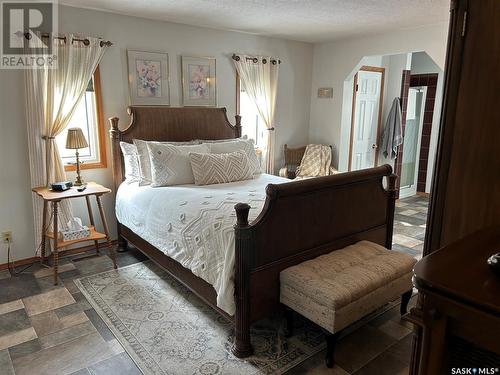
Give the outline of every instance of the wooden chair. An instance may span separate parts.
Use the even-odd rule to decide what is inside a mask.
[[[298,167],[301,163],[303,157],[307,146],[305,146],[294,148],[289,148],[287,144],[284,145],[285,166],[279,170],[279,176],[291,179],[295,179]],[[330,174],[336,173],[336,169],[330,166]],[[329,148],[332,148],[331,144]]]
[[[296,176],[296,172],[297,168],[300,164],[306,149],[306,146],[295,148],[289,148],[287,144],[284,145],[285,166],[279,170],[279,176],[291,179],[294,179]]]

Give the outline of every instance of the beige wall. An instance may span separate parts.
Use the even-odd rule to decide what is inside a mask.
[[[385,34],[313,45],[234,32],[229,32],[137,18],[96,11],[61,6],[59,29],[63,32],[84,33],[101,36],[114,42],[114,46],[108,51],[101,64],[104,117],[119,116],[123,127],[127,122],[128,91],[126,61],[126,49],[169,52],[171,105],[180,105],[180,55],[213,56],[217,58],[217,105],[226,106],[231,119],[235,111],[235,75],[230,56],[235,52],[254,54],[270,54],[281,57],[279,85],[276,119],[276,167],[282,164],[282,144],[300,145],[309,142],[331,143],[335,147],[334,163],[339,164],[338,152],[343,146],[341,142],[341,124],[344,83],[363,56],[385,55],[425,50],[442,69],[444,63],[446,43],[447,25],[443,24]],[[27,151],[27,140],[24,107],[23,71],[0,70],[0,231],[13,230],[13,259],[33,257],[33,225]],[[109,168],[83,172],[83,178],[111,186],[111,173]],[[103,199],[114,238],[115,234],[113,199],[112,194]],[[318,87],[334,87],[334,100],[316,99]],[[86,218],[83,202],[74,202],[74,215]],[[0,243],[0,264],[6,261],[6,247]],[[108,158],[109,163],[109,141],[106,134]],[[69,173],[68,178],[73,179],[74,175]],[[106,132],[110,126],[106,122]]]
[[[281,164],[283,143],[304,144],[308,139],[309,116],[313,45],[234,32],[229,32],[137,18],[96,11],[61,6],[59,10],[60,21],[58,29],[62,32],[73,32],[99,36],[111,40],[114,44],[104,57],[100,66],[103,97],[104,117],[119,116],[123,127],[128,122],[126,108],[128,100],[126,49],[169,52],[171,105],[180,105],[180,55],[214,56],[217,60],[217,105],[228,107],[228,115],[232,120],[235,112],[235,74],[231,58],[232,52],[278,55],[281,60],[276,118],[276,145],[277,167]],[[33,256],[33,225],[29,173],[27,161],[27,141],[24,106],[23,72],[0,70],[0,172],[0,231],[13,230],[13,258],[18,259]],[[85,180],[92,180],[110,186],[112,182],[110,168],[82,172]],[[109,195],[103,199],[114,236],[115,230],[113,204],[113,196]],[[74,215],[87,219],[83,202],[74,201]],[[0,264],[6,262],[5,246],[0,243]],[[106,121],[106,134],[109,164],[109,142],[107,134],[109,127]],[[68,174],[68,179],[74,179],[74,174]]]

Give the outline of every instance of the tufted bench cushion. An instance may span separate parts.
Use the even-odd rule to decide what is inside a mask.
[[[407,291],[412,289],[411,272],[416,260],[407,254],[389,250],[377,244],[367,241],[362,241],[355,244],[332,252],[283,270],[280,275],[280,299],[282,303],[307,318],[313,321],[331,333],[335,333],[352,323],[387,303],[394,300]]]

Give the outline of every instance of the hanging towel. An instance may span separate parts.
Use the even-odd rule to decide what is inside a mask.
[[[398,146],[402,144],[403,140],[402,131],[402,119],[401,112],[400,99],[396,97],[393,101],[389,114],[387,118],[386,122],[382,136],[382,151],[385,158],[390,157],[391,159],[395,159],[397,155]]]

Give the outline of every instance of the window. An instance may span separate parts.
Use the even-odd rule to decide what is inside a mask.
[[[242,135],[254,140],[257,147],[261,149],[266,148],[265,137],[266,127],[252,99],[248,95],[242,86],[238,76],[237,78],[237,110],[242,119],[241,118],[242,126]]]
[[[88,85],[84,95],[78,104],[76,109],[66,129],[57,136],[56,140],[62,160],[65,166],[66,171],[76,170],[73,164],[76,161],[75,150],[65,148],[66,143],[67,129],[74,127],[81,127],[89,145],[87,148],[78,150],[80,155],[81,167],[82,169],[101,168],[106,168],[106,155],[104,133],[104,125],[102,115],[102,109],[100,83],[99,66]]]

